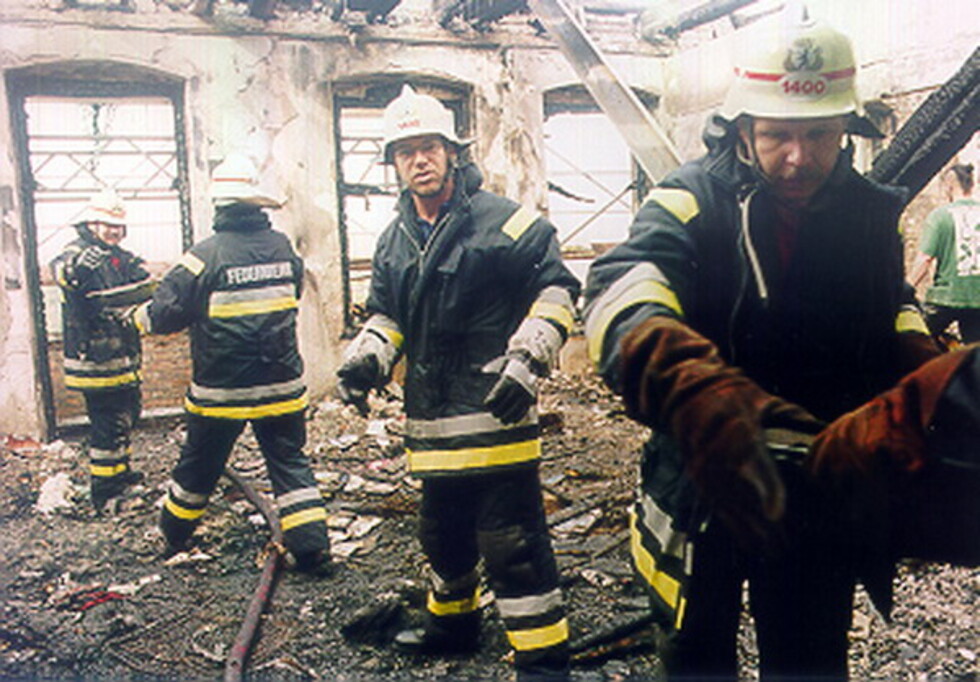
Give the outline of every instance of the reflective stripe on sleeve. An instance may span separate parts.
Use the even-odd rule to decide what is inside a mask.
[[[200,275],[205,268],[205,262],[189,251],[184,253],[182,257],[178,261],[175,266],[179,266],[183,267],[192,273],[196,277]]]
[[[895,324],[895,329],[898,333],[913,332],[929,335],[930,332],[924,318],[921,313],[915,306],[909,305],[903,305],[896,317]]]
[[[677,188],[656,187],[644,199],[644,204],[653,201],[673,215],[682,225],[687,223],[699,214],[699,208],[696,197],[689,191]]]
[[[675,293],[671,288],[666,278],[656,265],[647,262],[636,265],[617,280],[597,299],[585,322],[585,330],[589,358],[597,367],[601,359],[601,353],[609,327],[618,315],[634,306],[646,303],[650,303],[662,305],[682,317],[683,310]]]
[[[501,228],[501,231],[509,236],[516,241],[525,233],[538,218],[540,214],[536,211],[521,206],[508,218]]]
[[[369,318],[365,325],[365,329],[370,329],[389,341],[396,349],[400,349],[404,341],[404,337],[397,323],[392,319],[380,313],[376,313]]]

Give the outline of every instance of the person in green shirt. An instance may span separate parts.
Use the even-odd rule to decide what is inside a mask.
[[[954,320],[958,322],[960,338],[967,343],[980,340],[980,202],[971,197],[975,182],[973,164],[954,164],[943,174],[941,181],[948,203],[929,214],[923,227],[917,259],[913,269],[912,284],[917,287],[934,271],[933,277],[925,295],[926,320],[931,332],[937,336],[946,330]]]

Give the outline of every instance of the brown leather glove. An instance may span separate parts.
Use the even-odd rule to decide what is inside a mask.
[[[815,434],[824,425],[804,409],[765,392],[738,369],[727,364],[710,341],[681,322],[665,316],[656,316],[637,326],[622,340],[623,376],[623,395],[630,417],[656,428],[667,429],[680,445],[690,477],[744,547],[767,543],[775,522],[781,518],[785,505],[785,491],[762,435],[765,428],[787,428]]]
[[[900,370],[903,375],[913,371],[929,361],[941,355],[947,350],[931,335],[910,331],[898,334],[898,359]]]
[[[906,376],[895,386],[857,409],[837,419],[818,435],[807,461],[808,470],[819,478],[853,475],[868,476],[884,465],[894,471],[913,473],[921,469],[926,460],[926,430],[933,417],[937,403],[953,375],[969,354],[968,349],[940,355]]]

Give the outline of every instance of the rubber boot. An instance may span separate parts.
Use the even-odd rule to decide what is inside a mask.
[[[102,510],[105,506],[109,499],[120,496],[131,486],[141,483],[145,478],[144,474],[130,469],[110,477],[100,476],[92,476],[90,480],[91,497],[93,506],[98,510]]]
[[[393,644],[394,648],[403,653],[425,656],[470,653],[477,649],[478,645],[480,625],[480,615],[477,611],[459,615],[435,617],[428,613],[425,627],[403,630],[396,635]]]

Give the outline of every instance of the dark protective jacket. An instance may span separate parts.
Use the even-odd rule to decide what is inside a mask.
[[[87,391],[111,390],[122,386],[136,384],[140,381],[141,349],[139,334],[128,313],[133,306],[148,299],[152,293],[154,284],[141,258],[123,248],[108,245],[97,238],[84,223],[76,226],[79,235],[51,264],[52,274],[60,289],[62,306],[65,382],[68,389]],[[78,257],[88,247],[100,248],[107,252],[101,264],[94,270],[76,268]]]
[[[853,171],[849,152],[843,152],[831,177],[803,214],[788,261],[780,257],[773,198],[757,173],[737,158],[735,128],[714,121],[705,133],[710,153],[672,173],[652,191],[635,217],[628,240],[596,261],[590,271],[586,294],[586,332],[590,355],[614,390],[619,387],[619,343],[625,334],[650,315],[677,316],[716,344],[724,358],[768,391],[805,408],[826,421],[860,405],[899,379],[902,372],[899,362],[899,334],[925,331],[911,288],[905,284],[898,219],[903,206],[903,193],[872,182]],[[657,430],[644,448],[641,499],[637,507],[633,547],[636,562],[665,608],[682,610],[686,538],[704,519],[692,483],[683,473],[683,462],[672,437]]]
[[[527,316],[538,315],[561,327],[567,336],[573,323],[572,303],[580,291],[578,281],[561,260],[554,227],[543,218],[512,201],[480,189],[482,177],[475,164],[456,169],[454,193],[427,243],[423,243],[410,193],[404,192],[398,205],[398,215],[380,237],[373,260],[372,281],[367,306],[369,312],[389,318],[397,327],[408,367],[405,381],[406,441],[410,469],[417,475],[469,473],[535,464],[541,452],[536,411],[532,410],[524,421],[505,426],[488,412],[482,402],[499,375],[481,371],[488,362],[506,352],[509,338]],[[569,305],[553,306],[540,303],[543,291],[561,289]]]
[[[165,276],[149,305],[137,314],[137,322],[150,333],[171,333],[189,327],[194,374],[185,399],[185,409],[201,416],[236,419],[253,419],[291,413],[304,409],[308,403],[296,333],[297,308],[302,286],[303,264],[285,235],[272,229],[268,218],[258,207],[236,204],[216,210],[214,235],[193,246]]]

